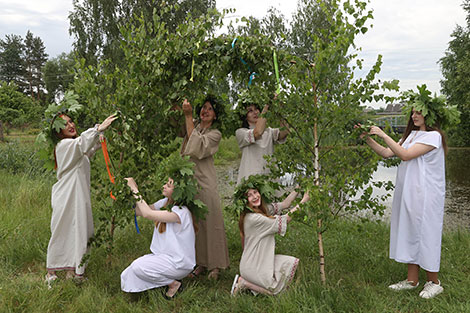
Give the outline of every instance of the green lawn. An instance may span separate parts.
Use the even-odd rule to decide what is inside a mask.
[[[271,312],[470,312],[470,303],[467,299],[470,288],[470,260],[468,252],[470,245],[470,231],[461,229],[449,231],[444,234],[440,278],[445,289],[443,294],[431,300],[425,300],[418,297],[420,289],[398,293],[387,290],[387,285],[406,278],[406,266],[388,259],[388,224],[380,222],[366,222],[344,219],[335,221],[324,235],[327,283],[322,286],[319,276],[317,239],[315,232],[303,225],[295,222],[289,225],[287,236],[277,238],[277,253],[292,255],[300,258],[300,264],[293,283],[287,291],[275,297],[257,296],[243,294],[235,298],[230,297],[230,288],[234,276],[238,271],[241,249],[237,223],[227,213],[225,223],[231,263],[230,268],[222,272],[218,282],[208,281],[205,276],[194,280],[184,279],[185,290],[172,301],[165,300],[158,289],[147,292],[137,300],[120,291],[120,273],[136,258],[149,252],[153,223],[140,219],[141,234],[137,234],[133,225],[116,232],[112,254],[107,256],[104,248],[93,249],[87,269],[88,281],[79,286],[70,281],[60,280],[50,291],[44,282],[46,253],[50,232],[50,190],[55,180],[52,174],[30,175],[38,170],[27,160],[33,158],[22,143],[16,152],[9,151],[19,147],[14,146],[4,153],[5,145],[0,145],[0,157],[25,154],[25,158],[19,157],[0,164],[0,312]],[[232,149],[230,153],[222,151],[221,155],[229,155],[228,161],[236,151]],[[13,164],[19,164],[13,172],[8,168]],[[219,164],[226,164],[222,157]],[[421,285],[425,274],[421,273]]]

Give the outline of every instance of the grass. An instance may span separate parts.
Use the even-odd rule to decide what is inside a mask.
[[[403,279],[406,275],[406,266],[388,259],[388,245],[389,235],[388,224],[380,222],[365,222],[344,219],[335,221],[324,235],[327,283],[322,285],[319,278],[317,237],[313,231],[298,223],[291,223],[286,237],[277,237],[277,253],[297,256],[301,261],[292,285],[286,292],[274,297],[244,295],[234,298],[230,297],[230,289],[233,277],[237,273],[241,252],[237,223],[227,213],[225,222],[231,265],[227,270],[223,271],[218,282],[209,281],[203,276],[194,280],[184,279],[185,290],[172,301],[165,301],[159,289],[148,291],[136,300],[120,290],[120,273],[136,258],[149,252],[153,225],[150,221],[140,220],[141,234],[137,234],[132,224],[116,232],[112,254],[107,256],[104,248],[93,249],[87,269],[88,281],[79,286],[70,281],[59,280],[50,291],[44,283],[46,253],[50,232],[50,192],[54,180],[53,176],[31,176],[18,172],[12,173],[6,169],[0,169],[0,289],[0,312],[271,312],[470,312],[470,304],[467,300],[470,287],[470,259],[467,254],[470,243],[470,232],[461,228],[445,232],[443,237],[441,270],[440,277],[445,289],[443,294],[432,300],[425,300],[418,297],[419,289],[405,292],[394,292],[387,290],[387,285]],[[424,284],[424,272],[419,277]]]

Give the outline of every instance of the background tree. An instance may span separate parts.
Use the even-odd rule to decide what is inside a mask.
[[[164,1],[156,0],[125,0],[121,1],[113,0],[87,0],[83,1],[73,0],[73,11],[69,14],[70,26],[69,33],[75,37],[74,50],[77,54],[79,58],[84,58],[88,64],[96,64],[99,59],[108,59],[112,61],[112,64],[121,64],[124,56],[123,52],[120,47],[120,42],[123,38],[120,32],[120,27],[132,21],[135,23],[151,23],[153,16],[154,10],[160,10],[162,6],[167,5],[180,4],[171,11],[167,11],[162,18],[170,31],[174,31],[181,22],[185,20],[186,16],[189,14],[194,17],[200,16],[206,13],[209,8],[215,7],[215,0],[185,0],[181,1],[175,0]],[[135,16],[140,17],[140,19],[134,19]]]
[[[27,123],[30,124],[39,121],[41,114],[41,107],[30,97],[21,92],[15,84],[13,83],[0,82],[0,140],[4,141],[4,128],[10,126],[21,126]]]
[[[63,53],[55,58],[49,59],[45,64],[43,68],[43,75],[45,84],[46,92],[47,90],[46,100],[48,103],[53,102],[62,95],[63,95],[73,81],[74,75],[74,69],[75,61],[73,52],[67,53]]]
[[[25,39],[24,44],[25,48],[24,51],[25,77],[28,83],[28,87],[31,97],[35,97],[38,101],[45,100],[41,95],[42,90],[44,90],[45,84],[43,78],[43,67],[47,60],[48,55],[45,51],[45,47],[43,42],[40,37],[35,37],[28,29]]]
[[[10,83],[11,82],[17,85],[21,90],[25,90],[25,83],[24,78],[25,74],[24,55],[24,49],[25,49],[22,37],[18,35],[10,34],[11,35],[6,35],[4,40],[0,39],[0,80]]]
[[[461,113],[461,122],[457,127],[449,131],[450,144],[457,146],[470,146],[470,0],[465,0],[462,6],[467,14],[466,21],[468,25],[462,26],[457,26],[451,35],[453,39],[450,41],[444,57],[440,59],[441,70],[444,78],[441,82],[442,89],[441,92],[447,96],[448,105],[456,105]]]

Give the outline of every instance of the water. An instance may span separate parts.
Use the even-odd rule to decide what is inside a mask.
[[[470,228],[470,148],[450,148],[446,160],[446,192],[445,207],[444,228],[450,228],[461,227]],[[378,170],[373,174],[373,180],[391,181],[395,184],[396,173],[397,167],[387,168],[383,166],[379,166]],[[388,208],[384,216],[386,219],[390,217],[390,213],[392,202],[392,197],[390,197],[384,203]],[[375,189],[373,195],[381,195],[387,192],[383,189]]]

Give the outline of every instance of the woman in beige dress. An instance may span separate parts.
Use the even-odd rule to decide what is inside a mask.
[[[298,265],[299,259],[291,256],[275,254],[275,233],[284,236],[286,232],[287,225],[291,220],[289,213],[293,212],[298,209],[297,205],[286,214],[280,214],[280,211],[288,208],[297,194],[296,192],[291,193],[283,202],[267,206],[258,189],[248,187],[244,193],[246,197],[247,203],[240,216],[239,225],[243,243],[243,251],[240,263],[240,275],[236,275],[232,287],[231,294],[236,295],[240,290],[248,289],[255,293],[260,293],[268,295],[275,295],[285,289],[295,274]],[[305,193],[301,201],[303,203],[309,200],[308,193]],[[280,215],[272,215],[277,213]]]
[[[229,260],[228,251],[219,194],[217,188],[217,179],[213,156],[218,151],[218,146],[222,136],[220,131],[214,128],[213,125],[223,112],[215,100],[211,98],[207,98],[198,112],[200,122],[195,126],[193,119],[193,110],[189,101],[185,99],[182,106],[182,110],[185,118],[185,129],[186,133],[181,150],[182,155],[188,155],[195,164],[195,176],[199,185],[199,191],[197,197],[209,208],[205,220],[199,220],[199,230],[196,236],[196,267],[192,273],[192,276],[197,276],[205,270],[209,270],[209,278],[218,279],[219,270],[227,268],[229,264]]]

